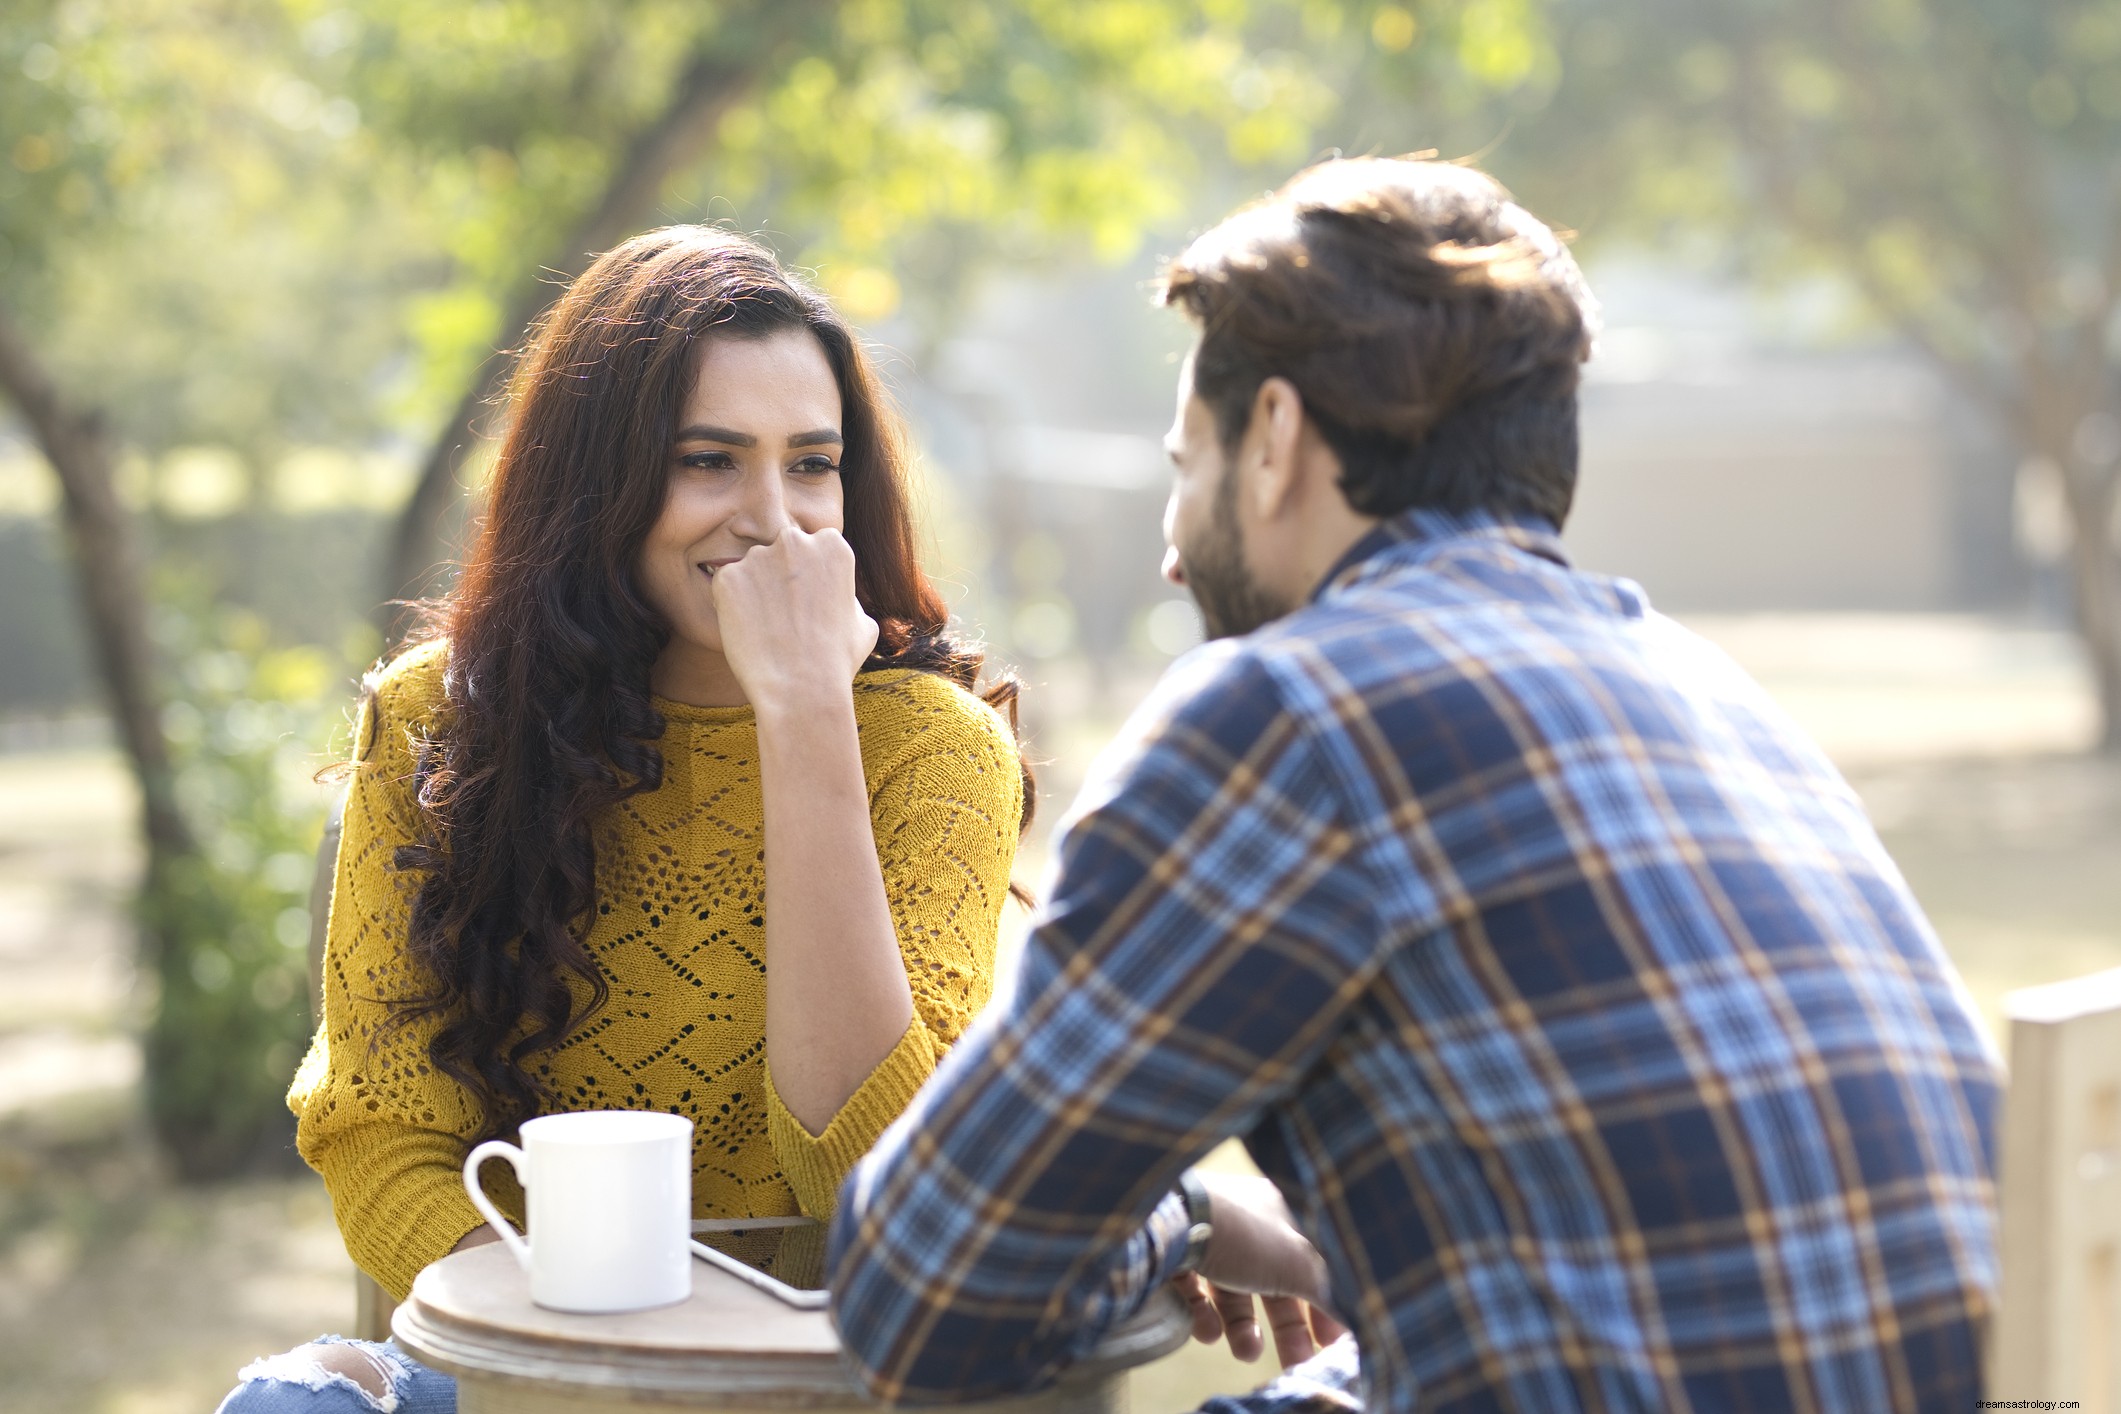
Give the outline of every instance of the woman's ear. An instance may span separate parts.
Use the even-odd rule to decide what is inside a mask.
[[[1301,394],[1288,379],[1276,376],[1263,381],[1255,397],[1246,449],[1253,464],[1246,479],[1255,515],[1262,521],[1273,521],[1288,513],[1301,498],[1301,482],[1304,470],[1303,435],[1305,421]]]

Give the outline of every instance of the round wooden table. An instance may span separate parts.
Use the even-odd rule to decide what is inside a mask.
[[[798,1310],[710,1266],[695,1264],[693,1296],[681,1305],[618,1315],[573,1315],[532,1305],[526,1276],[506,1246],[490,1243],[451,1255],[425,1269],[391,1321],[396,1340],[416,1359],[459,1379],[459,1414],[597,1414],[673,1408],[775,1411],[868,1407],[843,1362],[840,1344],[824,1311]],[[1014,1414],[1121,1414],[1126,1370],[1176,1350],[1188,1338],[1190,1324],[1178,1298],[1163,1291],[1055,1387],[1037,1395],[966,1408]]]

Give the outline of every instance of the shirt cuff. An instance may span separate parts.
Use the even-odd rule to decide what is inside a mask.
[[[1139,1290],[1149,1291],[1180,1275],[1188,1247],[1192,1222],[1183,1194],[1175,1189],[1160,1200],[1149,1216],[1144,1230],[1149,1256],[1149,1271],[1139,1282]]]
[[[1360,1366],[1360,1352],[1352,1335],[1345,1335],[1309,1359],[1284,1371],[1279,1377],[1250,1394],[1213,1397],[1201,1406],[1198,1414],[1362,1414],[1366,1402]]]
[[[445,1256],[467,1234],[486,1224],[467,1196],[462,1179],[463,1142],[451,1136],[422,1131],[377,1127],[346,1132],[309,1159],[324,1179],[349,1256],[397,1302],[406,1299],[415,1277],[426,1265]]]
[[[900,1040],[840,1108],[820,1135],[812,1135],[788,1109],[773,1084],[770,1057],[765,1071],[769,1139],[803,1214],[828,1223],[834,1214],[840,1185],[855,1164],[900,1115],[936,1069],[939,1048],[925,1024],[916,1016]]]

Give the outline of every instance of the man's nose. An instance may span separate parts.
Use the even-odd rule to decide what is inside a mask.
[[[1161,565],[1161,576],[1172,584],[1181,587],[1186,586],[1186,580],[1178,549],[1174,546],[1168,546]]]

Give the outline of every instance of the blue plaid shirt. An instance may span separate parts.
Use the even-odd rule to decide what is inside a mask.
[[[1980,1396],[1978,1347],[1996,1281],[1992,1164],[1999,1075],[1946,958],[1852,792],[1822,755],[1724,654],[1650,610],[1635,585],[1570,569],[1549,526],[1412,512],[1369,535],[1298,613],[1182,658],[1100,764],[1059,844],[1057,883],[1029,941],[1017,993],[976,1025],[845,1186],[830,1239],[834,1314],[856,1367],[886,1400],[971,1400],[1048,1383],[1175,1271],[1185,1228],[1175,1178],[1224,1138],[1240,1135],[1328,1263],[1335,1308],[1358,1338],[1270,1387],[1254,1405],[1437,1411],[1967,1411]]]

